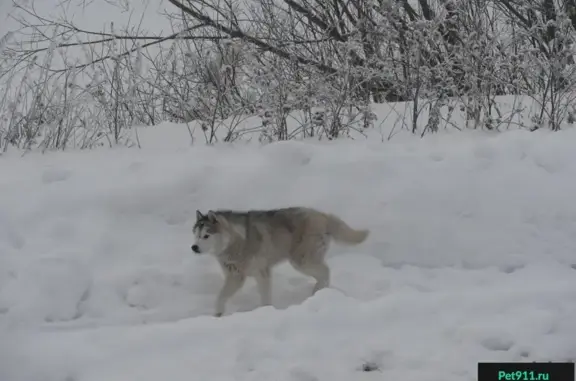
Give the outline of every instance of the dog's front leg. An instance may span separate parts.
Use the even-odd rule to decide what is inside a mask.
[[[227,272],[225,275],[225,281],[223,286],[219,293],[217,298],[215,312],[215,316],[218,317],[222,316],[225,311],[225,307],[226,303],[243,285],[245,281],[245,276],[237,272]]]
[[[260,294],[261,300],[261,305],[264,306],[271,305],[271,273],[269,267],[258,272],[257,276],[255,277],[257,284],[258,290]]]

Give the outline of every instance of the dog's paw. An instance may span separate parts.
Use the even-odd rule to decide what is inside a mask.
[[[217,317],[222,317],[223,313],[219,312],[216,313],[212,316]]]

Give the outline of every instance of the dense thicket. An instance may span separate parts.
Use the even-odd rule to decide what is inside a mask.
[[[173,12],[168,15],[175,33],[156,37],[132,26],[123,30],[88,31],[66,19],[52,20],[35,13],[32,5],[18,7],[22,28],[0,40],[0,78],[3,91],[0,95],[0,147],[43,148],[89,147],[106,142],[112,144],[123,143],[123,131],[135,125],[153,125],[163,121],[198,122],[210,143],[220,138],[230,142],[248,133],[258,133],[261,139],[280,140],[306,136],[335,138],[346,134],[346,130],[370,128],[376,120],[371,108],[374,103],[408,102],[409,115],[403,115],[403,127],[421,135],[435,130],[455,112],[461,113],[466,124],[454,127],[498,129],[513,122],[529,129],[546,128],[556,130],[573,121],[574,45],[576,23],[576,0],[166,0]],[[536,106],[523,111],[521,102],[503,108],[501,100],[503,95],[531,99]],[[261,125],[240,128],[243,117],[260,114]],[[290,128],[288,121],[291,114],[299,112],[298,128]],[[225,135],[215,132],[225,128]]]

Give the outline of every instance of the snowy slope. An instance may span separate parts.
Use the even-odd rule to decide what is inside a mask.
[[[558,133],[516,131],[490,136],[472,132],[390,141],[284,142],[261,147],[253,145],[173,147],[161,143],[145,148],[5,156],[0,159],[0,373],[1,381],[296,380],[342,381],[373,379],[458,381],[475,379],[478,360],[576,360],[576,236],[576,171],[575,130]],[[308,298],[314,282],[284,265],[275,270],[273,298],[275,307],[260,308],[253,281],[230,301],[227,315],[219,319],[210,316],[222,276],[212,258],[196,256],[189,250],[195,209],[222,208],[269,208],[296,204],[310,206],[339,214],[353,226],[371,228],[372,234],[363,245],[353,248],[333,247],[328,260],[333,270],[333,287]],[[367,362],[378,371],[362,372]],[[155,129],[144,129],[142,139],[155,140],[145,136]]]

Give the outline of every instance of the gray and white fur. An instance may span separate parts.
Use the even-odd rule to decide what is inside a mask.
[[[226,302],[242,287],[248,276],[254,277],[257,283],[262,305],[271,305],[271,271],[272,267],[286,260],[297,270],[316,279],[313,293],[330,285],[330,270],[325,261],[325,256],[331,240],[345,244],[360,244],[367,238],[370,230],[354,230],[337,216],[301,206],[270,210],[258,210],[242,212],[227,210],[208,211],[205,215],[197,210],[196,221],[193,229],[195,241],[191,248],[197,254],[211,253],[216,257],[226,278],[217,298],[215,308],[215,316],[222,316],[225,311]]]

